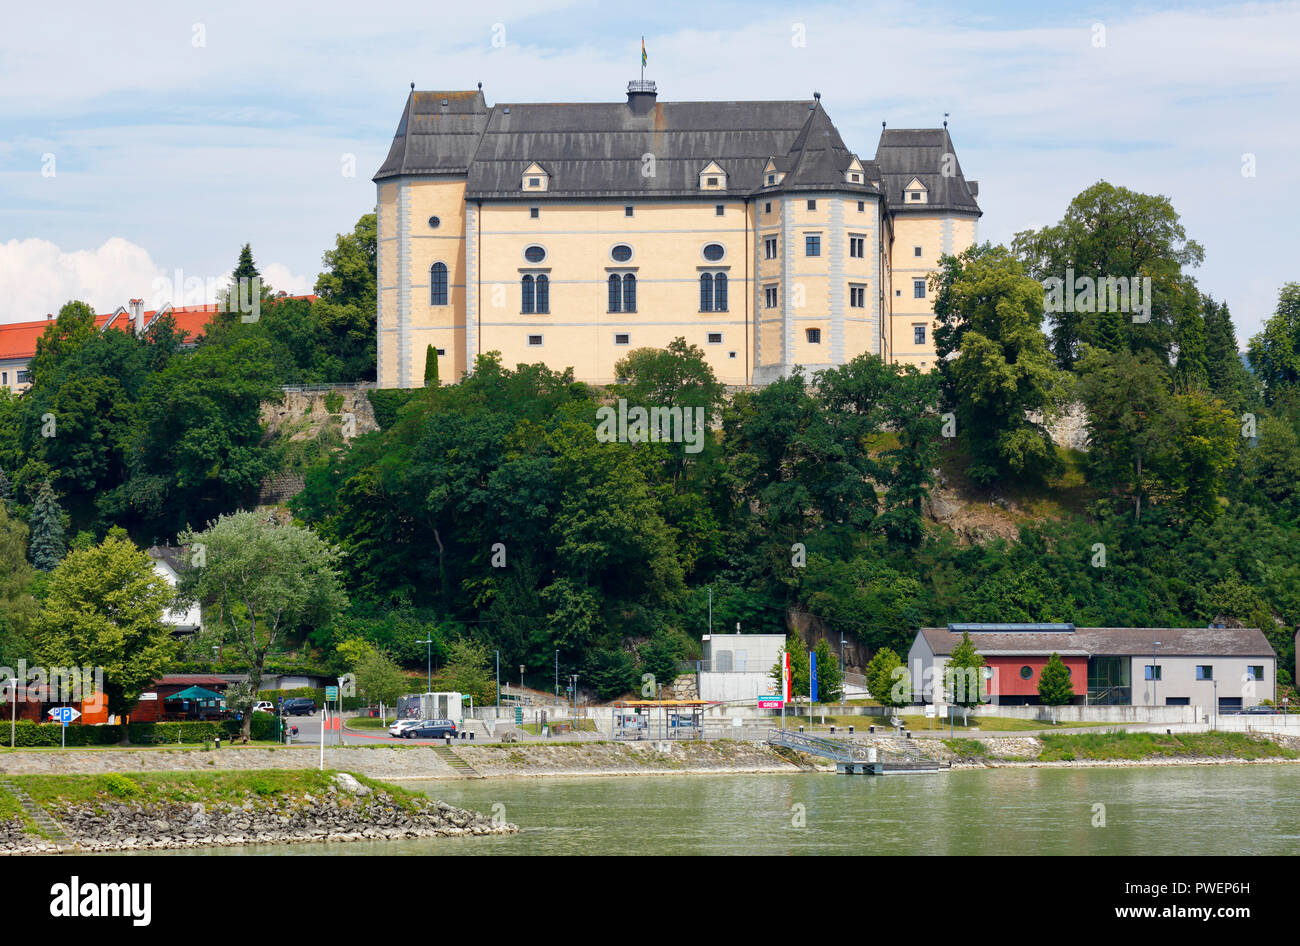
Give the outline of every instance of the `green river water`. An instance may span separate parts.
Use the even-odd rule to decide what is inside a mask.
[[[977,855],[981,854],[1222,855],[1294,854],[1300,851],[1300,765],[1229,765],[1196,767],[964,770],[938,774],[881,777],[802,774],[514,779],[402,783],[452,804],[493,814],[495,805],[504,806],[504,817],[522,828],[516,836],[206,849],[203,854],[463,855],[858,854]],[[1105,826],[1093,826],[1100,813],[1103,804]]]

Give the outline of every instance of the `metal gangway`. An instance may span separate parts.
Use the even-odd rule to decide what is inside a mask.
[[[903,759],[887,760],[877,748],[846,741],[816,736],[791,730],[770,729],[767,741],[770,745],[783,747],[829,759],[835,762],[839,772],[843,774],[867,774],[878,775],[916,773],[931,773],[950,768],[950,764],[924,758],[918,753],[906,753]]]

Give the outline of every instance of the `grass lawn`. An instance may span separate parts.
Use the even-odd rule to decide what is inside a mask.
[[[385,729],[392,725],[396,721],[396,717],[392,717],[385,719],[381,719],[377,717],[357,717],[346,720],[345,724],[347,728],[354,729]]]
[[[915,733],[926,731],[952,731],[1008,732],[1048,729],[1054,728],[1052,724],[1044,721],[992,716],[971,716],[969,725],[964,725],[960,715],[956,717],[954,726],[950,727],[947,718],[932,719],[920,714],[910,714],[900,717],[904,725]],[[827,731],[831,724],[838,728],[853,725],[859,733],[866,730],[869,725],[889,727],[888,718],[851,715],[842,716],[828,715],[824,717],[819,713],[814,713],[815,730],[819,732]],[[1096,726],[1113,726],[1113,723],[1064,722],[1056,724],[1056,728],[1086,728]],[[808,715],[793,716],[786,714],[786,729],[797,729],[798,725],[808,726]],[[780,722],[778,717],[770,721],[779,729]]]
[[[1300,757],[1300,752],[1281,746],[1274,742],[1245,734],[1220,732],[1169,734],[1143,731],[1139,732],[1105,733],[1051,734],[1041,736],[1045,747],[1039,757],[1041,761],[1112,760],[1135,760],[1151,758],[1194,758],[1198,757],[1252,759],[1279,758],[1293,759]]]

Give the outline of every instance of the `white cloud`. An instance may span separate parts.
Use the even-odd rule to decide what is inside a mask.
[[[177,306],[215,302],[219,291],[228,284],[230,271],[217,275],[201,275],[178,268],[169,269],[153,260],[147,250],[121,237],[111,237],[96,249],[65,251],[50,241],[39,239],[13,240],[0,245],[0,322],[37,320],[55,312],[70,299],[88,302],[98,313],[110,312],[133,298],[143,298],[150,309],[169,302]],[[311,292],[315,277],[297,275],[283,263],[273,262],[258,266],[272,288],[294,294]]]

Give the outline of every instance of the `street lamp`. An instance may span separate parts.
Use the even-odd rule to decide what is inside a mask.
[[[416,643],[426,643],[427,647],[427,685],[426,692],[432,693],[431,678],[431,646],[433,642],[432,638],[425,640],[417,640]]]
[[[496,695],[497,717],[499,720],[500,698],[500,671],[499,650],[495,650],[496,677]]]
[[[842,708],[845,701],[845,694],[846,672],[844,658],[844,653],[846,640],[842,633],[841,640],[841,658],[840,665],[841,679],[840,694],[841,698],[840,703]]]

